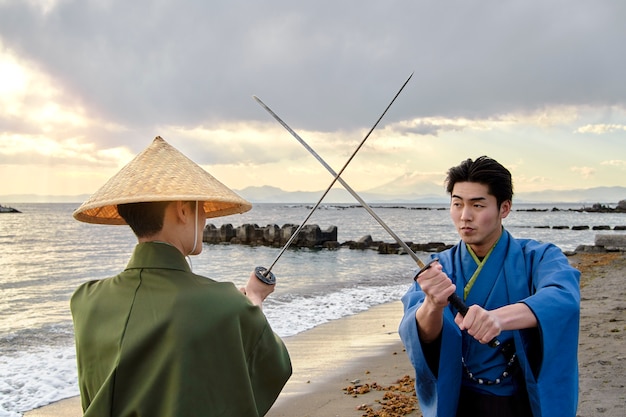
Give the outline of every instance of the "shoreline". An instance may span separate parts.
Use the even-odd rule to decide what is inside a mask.
[[[378,377],[379,383],[392,384],[398,379],[397,374],[412,375],[413,369],[401,343],[397,330],[402,314],[402,305],[399,300],[375,306],[366,311],[350,316],[328,322],[296,335],[283,338],[291,357],[294,372],[266,417],[277,417],[347,415],[351,412],[356,416],[361,415],[356,409],[364,400],[346,395],[343,389],[358,379],[364,384]],[[79,396],[61,400],[24,413],[24,417],[78,417],[82,415]],[[342,385],[337,390],[337,384]]]
[[[363,394],[348,394],[347,388],[359,385],[387,388],[405,376],[414,377],[414,371],[400,341],[397,331],[402,314],[402,305],[400,300],[376,306],[361,313],[329,322],[284,340],[291,355],[294,373],[266,417],[319,417],[338,416],[347,417],[378,416],[377,412],[386,402],[385,397],[389,390],[371,390]],[[626,324],[626,290],[623,286],[626,275],[626,252],[607,253],[581,253],[569,257],[570,263],[581,271],[581,317],[579,345],[579,402],[577,417],[626,415]],[[25,413],[24,417],[75,417],[82,416],[79,397],[72,397]],[[414,397],[414,391],[394,393],[395,396]],[[417,409],[401,415],[422,416]]]
[[[391,384],[404,375],[413,375],[413,369],[405,352],[397,330],[402,316],[403,308],[400,300],[376,306],[364,312],[327,323],[291,338],[286,338],[285,342],[292,356],[294,372],[275,404],[266,417],[289,417],[298,416],[316,417],[361,415],[357,408],[364,403],[364,398],[347,395],[344,389],[350,386],[375,383]]]

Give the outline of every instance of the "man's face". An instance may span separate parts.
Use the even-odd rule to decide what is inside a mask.
[[[511,208],[511,201],[505,201],[499,208],[496,198],[488,192],[488,187],[480,183],[470,182],[459,182],[454,185],[451,195],[450,215],[462,240],[471,247],[478,257],[485,256],[501,235],[503,218],[507,217]]]

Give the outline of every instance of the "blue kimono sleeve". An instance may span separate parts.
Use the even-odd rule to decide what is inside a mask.
[[[531,241],[525,248],[527,255],[527,266],[531,272],[533,287],[531,291],[532,295],[522,300],[531,310],[537,318],[541,349],[541,357],[538,364],[522,363],[534,414],[538,416],[575,416],[578,396],[578,370],[577,355],[580,309],[579,271],[569,265],[568,261],[559,248],[552,245],[541,245]]]
[[[422,304],[425,297],[418,284],[414,283],[402,299],[404,307],[404,314],[399,326],[399,333],[410,360],[416,372],[416,380],[415,385],[420,407],[424,417],[455,417],[462,375],[461,364],[461,332],[454,322],[453,313],[448,309],[444,309],[444,321],[441,338],[441,348],[438,366],[437,375],[433,373],[429,365],[421,342],[419,338],[415,315],[417,310]]]

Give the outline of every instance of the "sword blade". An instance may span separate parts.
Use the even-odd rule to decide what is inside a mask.
[[[308,145],[308,143],[298,134],[259,98],[255,96],[253,96],[256,101],[277,121],[321,163],[334,178],[333,182],[338,181],[363,207],[404,250],[416,263],[420,269],[414,276],[414,279],[430,267],[430,265],[439,259],[434,258],[425,264],[415,253],[377,214],[361,197],[358,193],[351,188],[347,182],[340,177],[341,173],[336,173],[316,151]],[[450,296],[448,300],[459,313],[464,316],[467,312],[468,308],[461,298],[455,293]],[[499,339],[495,338],[489,342],[489,346],[496,347],[500,345]]]
[[[387,232],[415,261],[420,268],[424,268],[425,264],[410,248],[376,213],[360,196],[357,192],[353,190],[345,180],[329,166],[323,158],[313,149],[310,146],[273,111],[259,98],[254,95],[254,99],[275,119],[297,140],[323,165],[327,170],[363,207]]]
[[[275,283],[275,278],[270,278],[269,280],[274,282],[267,282],[267,278],[270,274],[272,269],[289,246],[290,246],[304,226],[321,203],[330,190],[340,178],[340,176],[380,122],[387,112],[413,76],[413,73],[411,73],[377,120],[350,156],[339,172],[335,174],[332,181],[316,203],[302,222],[290,237],[272,263],[268,268],[262,268],[256,275],[263,281],[271,284]],[[258,101],[260,101],[256,96],[252,96]]]

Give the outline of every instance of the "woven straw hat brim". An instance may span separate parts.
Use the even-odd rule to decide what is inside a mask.
[[[98,224],[122,225],[126,224],[117,211],[117,204],[143,202],[174,201],[204,201],[204,209],[207,214],[207,218],[211,218],[246,212],[251,209],[252,205],[227,187],[160,137],[156,137],[150,146],[139,154],[106,183],[73,213],[74,218],[83,222]]]

